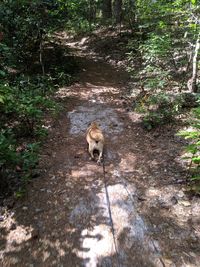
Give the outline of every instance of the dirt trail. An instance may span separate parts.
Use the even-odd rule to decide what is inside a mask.
[[[162,266],[171,267],[199,266],[200,256],[199,199],[194,198],[190,200],[184,191],[184,187],[175,182],[184,179],[185,171],[180,162],[181,148],[180,139],[175,136],[176,128],[166,127],[150,133],[146,132],[141,126],[138,114],[128,110],[124,98],[127,92],[127,74],[114,68],[100,59],[94,58],[84,51],[78,52],[76,58],[81,68],[80,81],[70,87],[61,88],[58,93],[58,98],[64,99],[65,109],[58,121],[52,126],[41,157],[40,167],[42,174],[29,185],[25,199],[18,201],[1,222],[0,260],[1,266],[38,267],[42,266],[77,267],[81,266],[90,267],[158,267]],[[103,173],[103,167],[89,160],[85,138],[85,133],[88,123],[93,120],[100,122],[106,137],[105,164],[105,180]]]

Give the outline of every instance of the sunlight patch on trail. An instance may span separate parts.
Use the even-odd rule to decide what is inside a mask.
[[[93,196],[90,200],[85,201],[82,199],[71,216],[71,220],[74,222],[78,219],[81,224],[81,217],[84,224],[84,217],[88,217],[88,212],[93,219],[94,223],[93,227],[87,227],[82,230],[80,238],[81,244],[81,248],[75,251],[78,257],[82,258],[85,267],[93,267],[102,266],[111,267],[113,262],[117,263],[118,259],[121,263],[121,266],[126,267],[130,266],[130,256],[136,260],[140,259],[140,263],[142,261],[142,266],[146,266],[150,263],[156,266],[161,266],[156,264],[160,261],[160,250],[158,242],[150,238],[148,227],[142,217],[138,213],[134,206],[133,201],[130,197],[130,194],[134,195],[136,190],[133,186],[129,186],[126,188],[121,184],[115,184],[107,187],[109,198],[109,204],[107,200],[104,187],[98,194],[92,194]],[[113,239],[112,229],[108,209],[108,205],[110,205],[111,212],[114,229],[114,237]],[[114,239],[117,245],[117,252],[114,243]],[[141,251],[143,251],[143,255],[141,255]]]
[[[118,94],[119,92],[120,91],[116,88],[109,85],[107,86],[100,85],[96,85],[89,83],[85,83],[83,84],[74,84],[73,87],[61,87],[56,94],[57,97],[60,98],[72,97],[76,97],[82,100],[87,100],[92,99],[92,98],[97,100],[97,101],[104,96],[107,96],[108,94],[112,95],[112,96],[114,100],[114,95]]]
[[[19,257],[15,256],[15,252],[18,251],[23,247],[24,243],[28,242],[32,237],[31,233],[33,229],[32,227],[26,227],[23,225],[17,225],[17,221],[13,220],[6,225],[4,229],[8,230],[7,231],[14,225],[14,229],[9,231],[6,237],[6,241],[5,246],[1,246],[0,249],[0,260],[2,260],[5,255],[10,253],[10,262],[14,263],[12,264],[17,264],[19,259],[17,258]],[[12,252],[13,254],[13,255],[11,254]]]

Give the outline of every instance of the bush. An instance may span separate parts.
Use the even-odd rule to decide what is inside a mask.
[[[190,144],[186,146],[186,151],[188,154],[188,156],[183,158],[189,160],[189,166],[190,180],[194,182],[194,186],[193,187],[196,191],[200,192],[200,107],[197,108],[193,109],[193,119],[190,123],[190,124],[192,128],[188,130],[182,131],[179,132],[178,135],[190,140]]]
[[[161,125],[172,122],[177,114],[178,114],[182,106],[182,99],[180,98],[175,98],[169,95],[162,93],[161,93],[157,95],[152,95],[148,97],[145,101],[145,104],[143,101],[143,108],[141,111],[145,114],[143,118],[144,127],[149,130],[158,126]]]
[[[11,192],[16,189],[16,184],[18,188],[23,188],[25,184],[34,174],[34,170],[36,165],[38,161],[38,155],[39,143],[32,143],[19,145],[19,142],[15,138],[13,132],[10,130],[1,130],[0,133],[0,177],[1,175],[0,184],[0,194],[7,194]]]
[[[51,112],[54,116],[58,113],[60,109],[51,96],[55,91],[56,88],[53,83],[54,81],[51,76],[47,76],[36,75],[32,77],[30,76],[21,75],[11,80],[8,74],[5,74],[4,81],[0,83],[0,163],[1,188],[0,193],[11,192],[13,187],[15,191],[19,187],[23,188],[23,186],[34,174],[34,169],[38,160],[38,154],[40,143],[35,141],[40,139],[48,133],[43,126],[44,122],[44,114],[47,112]],[[16,188],[12,185],[15,184]]]
[[[45,114],[51,112],[51,115],[55,115],[59,112],[60,108],[54,100],[53,95],[59,86],[68,85],[76,67],[73,57],[69,57],[69,50],[58,41],[53,38],[53,34],[57,29],[62,30],[68,20],[68,13],[69,5],[66,1],[46,0],[22,1],[6,0],[0,2],[0,110],[0,177],[4,177],[0,181],[0,193],[12,192],[11,188],[15,190],[23,185],[26,180],[34,176],[34,169],[37,165],[40,142],[42,137],[46,136],[47,132],[43,126]],[[85,1],[82,1],[83,8]]]

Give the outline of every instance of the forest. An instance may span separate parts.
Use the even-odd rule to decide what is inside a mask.
[[[200,254],[198,243],[200,239],[200,230],[198,224],[198,208],[200,189],[200,30],[200,4],[198,0],[35,0],[1,0],[0,5],[0,222],[3,230],[0,239],[0,261],[5,266],[127,266],[133,266],[134,260],[138,267],[153,266],[199,266]],[[106,150],[103,165],[104,179],[107,174],[110,179],[104,181],[107,203],[101,202],[103,186],[98,188],[92,176],[101,181],[102,167],[93,162],[89,164],[89,156],[84,145],[84,133],[90,120],[98,120],[107,137]],[[128,253],[126,248],[128,240],[138,239],[124,232],[128,224],[122,212],[117,215],[122,216],[123,232],[115,223],[116,210],[112,200],[117,202],[117,197],[113,192],[122,190],[120,202],[124,209],[132,209],[120,184],[126,185],[130,192],[138,189],[137,197],[140,213],[133,215],[138,218],[133,224],[142,235],[140,244],[132,245]],[[86,228],[94,227],[83,239],[89,245],[89,236],[103,235],[100,230],[94,231],[100,224],[96,211],[98,204],[108,209],[114,249],[109,256],[93,241],[89,252],[79,250],[85,243],[77,244],[75,232],[82,235]],[[138,222],[142,217],[148,225],[157,225],[159,220],[173,221],[167,229],[163,228],[163,238],[173,232],[177,241],[165,248],[165,241],[158,250],[154,244],[152,249],[146,240],[152,235],[138,228],[143,224]],[[48,209],[60,211],[62,218],[61,206],[65,207],[63,196],[68,199],[65,218],[70,223],[66,231],[70,236],[68,245],[61,241],[61,234],[50,237],[44,229],[55,229],[57,224],[60,231],[65,231],[57,215],[48,210],[47,203],[52,199]],[[21,241],[14,238],[16,245],[5,245],[8,234],[18,228],[20,224],[30,228]],[[56,224],[50,224],[44,228],[33,223],[35,214],[27,213],[32,209],[37,211],[37,219],[44,215],[46,221],[55,216]],[[47,251],[56,250],[58,255],[53,262],[50,255],[45,257],[39,249],[41,239]],[[180,224],[168,218],[169,212],[185,218]],[[31,260],[23,242],[28,242],[33,245]],[[12,208],[19,213],[13,222]],[[174,210],[179,204],[183,206],[184,212]],[[157,205],[161,205],[158,209],[159,216],[154,219]],[[131,257],[135,245],[137,247],[135,257]],[[93,196],[88,187],[89,185],[98,197]],[[172,188],[159,189],[168,183]],[[99,237],[106,250],[103,237]],[[147,248],[142,256],[142,246]],[[183,230],[183,237],[177,237]],[[42,208],[36,204],[44,203]],[[159,203],[153,203],[157,197]],[[115,186],[114,191],[108,186]],[[18,253],[14,247],[19,246]],[[170,254],[173,249],[177,253]]]

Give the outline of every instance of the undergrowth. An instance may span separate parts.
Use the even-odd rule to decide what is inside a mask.
[[[0,196],[10,195],[14,192],[17,197],[21,197],[25,191],[26,184],[32,178],[38,175],[37,166],[39,159],[39,153],[43,139],[48,133],[45,124],[45,117],[47,113],[55,118],[61,110],[60,105],[55,100],[54,96],[55,92],[60,86],[67,85],[72,82],[72,76],[77,66],[72,57],[67,58],[68,52],[64,48],[56,46],[50,56],[47,45],[45,53],[44,62],[48,63],[45,69],[45,75],[41,74],[41,70],[37,63],[32,64],[29,69],[25,71],[18,70],[13,68],[12,64],[9,64],[10,54],[10,48],[4,44],[0,46],[1,57],[4,57],[4,63],[1,64],[0,81],[0,171]]]
[[[189,163],[188,167],[189,175],[189,180],[191,181],[190,185],[190,189],[193,191],[198,192],[200,195],[200,106],[194,109],[193,110],[193,119],[189,122],[190,128],[189,128],[185,130],[179,131],[178,135],[181,136],[190,141],[185,150],[187,155],[183,157],[185,161],[186,159]]]

